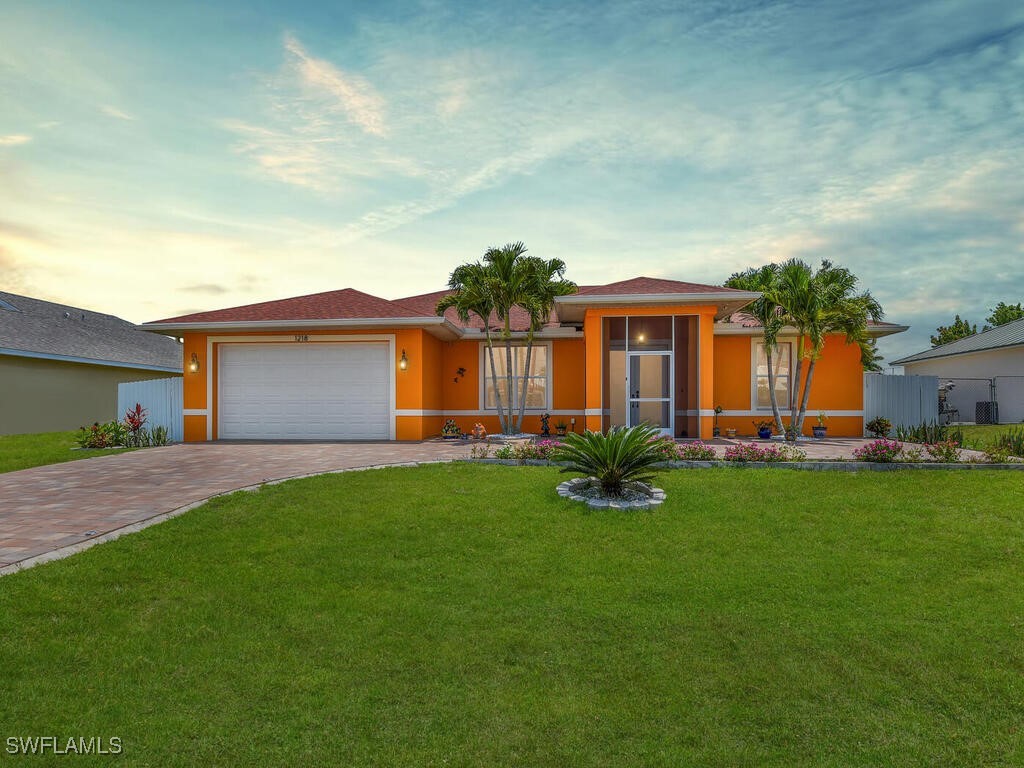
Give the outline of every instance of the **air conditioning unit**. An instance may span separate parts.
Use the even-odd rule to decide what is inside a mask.
[[[975,424],[999,424],[998,411],[998,403],[994,401],[981,401],[976,402],[975,415]]]

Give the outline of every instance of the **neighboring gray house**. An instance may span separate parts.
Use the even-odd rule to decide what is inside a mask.
[[[99,421],[108,421],[117,417],[117,383],[182,375],[182,348],[176,339],[138,330],[134,324],[113,316],[0,291],[0,435],[68,430]]]
[[[948,395],[949,402],[958,409],[960,421],[975,422],[977,402],[993,400],[998,403],[998,414],[1000,423],[1016,423],[1024,421],[1024,319],[1020,319],[966,338],[952,342],[894,361],[892,365],[902,365],[906,375],[931,375],[940,377],[940,385],[951,381],[955,386]]]

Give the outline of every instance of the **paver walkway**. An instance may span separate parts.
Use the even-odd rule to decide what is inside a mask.
[[[467,445],[425,441],[421,443],[329,443],[261,444],[215,443],[183,444],[105,456],[0,474],[0,569],[134,525],[218,494],[272,480],[322,472],[387,464],[447,460],[467,457]]]

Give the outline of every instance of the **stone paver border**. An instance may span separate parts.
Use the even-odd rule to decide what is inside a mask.
[[[559,484],[556,489],[559,496],[574,502],[586,503],[591,509],[638,510],[650,510],[664,503],[666,495],[663,489],[650,487],[650,493],[647,499],[637,500],[617,500],[605,498],[597,498],[584,496],[579,493],[582,489],[595,483],[596,479],[591,477],[585,478],[581,477],[569,480]]]

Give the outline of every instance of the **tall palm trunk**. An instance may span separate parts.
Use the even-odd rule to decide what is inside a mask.
[[[506,316],[503,335],[505,343],[506,359],[506,390],[509,400],[509,415],[507,420],[502,423],[503,431],[506,435],[515,434],[512,422],[512,398],[514,390],[512,364],[513,360],[511,340],[510,323],[508,316]]]
[[[804,337],[802,333],[798,338],[797,351],[798,358],[795,373],[794,381],[795,387],[791,385],[790,400],[790,428],[794,433],[794,438],[799,436],[800,432],[797,429],[801,388],[801,384],[803,361]]]
[[[803,425],[806,413],[810,390],[812,384],[816,360],[812,357],[809,362],[809,364],[801,402],[797,427],[798,434],[802,433]]]
[[[485,321],[486,341],[488,350],[491,373],[492,386],[494,390],[499,420],[503,433],[507,433],[506,423],[507,423],[501,392],[498,386],[498,380],[496,372],[494,352],[492,338],[489,329],[486,329],[486,319]],[[511,409],[511,402],[509,406]]]
[[[770,394],[770,399],[776,430],[780,435],[784,435],[784,427],[777,399],[776,388],[776,376],[773,363],[772,346],[766,343],[765,346],[766,359],[768,368],[768,374]]]
[[[517,433],[521,433],[525,413],[526,401],[528,391],[529,379],[531,372],[533,343],[532,332],[527,336],[526,355],[524,373],[520,392],[518,413],[515,425],[515,429]]]

